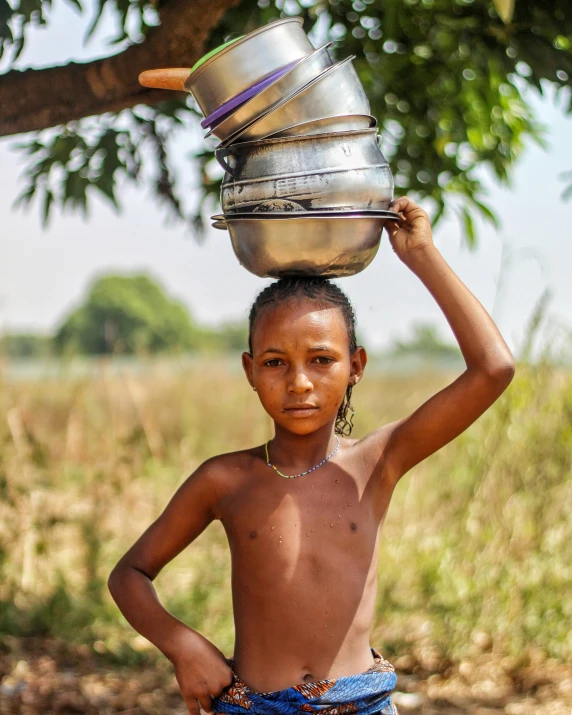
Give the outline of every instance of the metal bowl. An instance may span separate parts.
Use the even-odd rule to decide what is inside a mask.
[[[240,40],[244,36],[239,36],[225,42],[217,47],[211,50],[201,57],[193,66],[190,70],[191,73],[195,71],[208,60],[212,58],[215,55],[219,53],[231,44]]]
[[[246,213],[228,215],[218,214],[211,217],[211,226],[223,230],[228,230],[226,223],[227,218],[267,218],[271,219],[280,218],[288,218],[297,215],[297,212],[287,211],[255,211]],[[400,221],[402,217],[396,212],[385,210],[362,210],[354,212],[344,212],[343,215],[352,216],[375,216],[396,221]],[[306,216],[317,217],[334,217],[338,216],[343,212],[330,211],[316,211],[310,213],[306,212]]]
[[[221,188],[221,204],[225,214],[240,214],[253,211],[360,211],[364,209],[388,210],[393,197],[393,176],[387,161],[379,147],[376,128],[296,137],[274,138],[253,142],[235,144],[215,151],[216,158],[226,171]]]
[[[305,136],[325,133],[349,131],[354,130],[372,128],[377,127],[377,122],[376,118],[370,115],[341,115],[343,116],[326,117],[319,120],[297,124],[269,136],[268,138],[278,138],[298,136]]]
[[[278,20],[262,27],[227,46],[202,64],[185,81],[185,89],[191,92],[205,116],[209,116],[220,106],[262,79],[279,69],[314,52],[314,48],[307,37],[302,27],[302,19],[297,17]]]
[[[351,56],[323,71],[319,76],[293,95],[289,97],[261,117],[229,137],[218,146],[222,148],[230,145],[240,138],[242,142],[263,139],[294,125],[336,116],[356,114],[370,114],[370,107],[367,97],[356,72],[351,63],[355,56]]]
[[[207,137],[211,134],[213,129],[228,118],[232,114],[238,110],[241,106],[251,99],[255,97],[281,77],[292,69],[300,60],[299,59],[274,72],[267,77],[257,82],[245,91],[240,93],[227,102],[220,106],[210,115],[201,121],[201,128],[207,128]]]
[[[383,227],[391,218],[380,216],[361,215],[357,213],[332,216],[294,215],[287,218],[247,217],[225,217],[234,252],[242,266],[259,277],[278,277],[288,274],[339,277],[353,275],[361,271],[369,265],[377,253]]]
[[[332,43],[331,42],[309,55],[299,60],[295,66],[276,80],[257,95],[240,106],[237,110],[211,129],[207,135],[214,134],[217,138],[224,140],[231,136],[269,111],[297,92],[319,76],[326,68],[332,66],[333,62],[328,50]]]

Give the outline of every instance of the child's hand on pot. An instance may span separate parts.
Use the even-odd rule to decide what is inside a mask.
[[[426,212],[408,197],[403,197],[393,200],[389,209],[400,214],[404,217],[399,221],[388,221],[385,226],[393,249],[400,259],[405,262],[418,251],[422,251],[434,246],[430,221]]]

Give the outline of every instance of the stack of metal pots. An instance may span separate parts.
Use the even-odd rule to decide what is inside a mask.
[[[290,274],[336,276],[352,275],[362,270],[375,258],[384,224],[399,217],[388,209],[393,197],[393,176],[380,147],[375,118],[371,116],[369,102],[352,63],[353,56],[335,64],[330,52],[330,43],[316,50],[304,32],[300,18],[287,18],[271,23],[210,52],[193,67],[182,86],[193,95],[205,117],[201,125],[221,141],[214,154],[225,171],[221,193],[222,215],[212,217],[216,228],[228,229],[237,259],[248,270],[261,277]],[[142,74],[139,81],[150,86],[168,86],[146,81]]]

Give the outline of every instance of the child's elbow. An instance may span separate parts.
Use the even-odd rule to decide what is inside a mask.
[[[119,573],[116,565],[109,575],[107,581],[107,587],[109,592],[113,596],[114,589],[117,583]]]
[[[108,589],[112,596],[114,595],[114,591],[119,587],[122,580],[125,574],[124,569],[126,568],[122,558],[114,567],[110,573],[107,580],[107,585]]]
[[[506,389],[514,377],[516,369],[516,365],[514,359],[511,357],[505,360],[495,368],[493,375],[494,379],[502,386],[503,390]]]

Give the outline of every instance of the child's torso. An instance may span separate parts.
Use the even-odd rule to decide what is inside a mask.
[[[369,635],[376,595],[379,528],[390,498],[369,474],[365,474],[358,450],[348,446],[334,463],[329,463],[312,473],[296,479],[283,479],[253,453],[245,453],[233,475],[225,478],[225,486],[219,502],[219,515],[228,535],[232,558],[232,580],[236,641],[234,657],[236,671],[252,690],[269,692],[289,687],[294,684],[362,672],[372,665]]]

